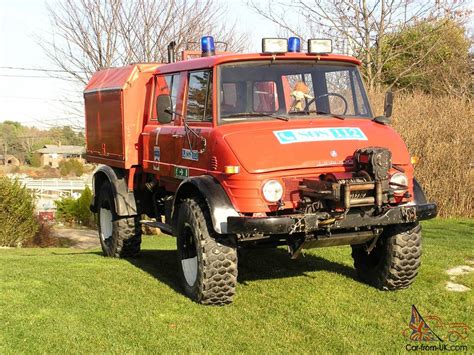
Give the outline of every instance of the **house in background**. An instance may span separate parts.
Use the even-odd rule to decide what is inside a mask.
[[[85,153],[85,147],[80,146],[64,145],[58,144],[60,145],[46,145],[42,148],[35,151],[35,154],[38,154],[41,166],[49,166],[55,168],[59,167],[59,162],[66,159],[76,159],[83,163],[85,163],[84,157]]]
[[[0,166],[5,166],[3,165],[12,166],[20,166],[21,164],[20,160],[15,157],[15,156],[7,154],[6,157],[6,163],[5,160],[4,155],[1,155],[0,153]]]

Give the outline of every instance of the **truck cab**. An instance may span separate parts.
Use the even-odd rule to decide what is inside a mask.
[[[95,74],[85,91],[87,151],[89,162],[101,163],[94,176],[94,201],[91,209],[99,214],[99,234],[105,255],[119,257],[133,255],[139,251],[141,215],[147,215],[154,220],[146,222],[177,238],[178,259],[183,289],[193,299],[204,304],[226,304],[232,301],[237,280],[237,252],[239,248],[287,246],[291,258],[297,258],[303,249],[339,245],[351,245],[356,269],[361,279],[379,288],[391,290],[407,287],[412,283],[418,270],[421,244],[419,220],[436,216],[436,205],[427,203],[421,188],[414,178],[414,171],[408,150],[400,136],[388,125],[391,108],[390,94],[387,99],[385,116],[374,117],[359,70],[360,61],[355,58],[331,53],[331,41],[308,40],[308,52],[302,53],[299,39],[263,39],[261,53],[249,54],[215,53],[212,37],[203,37],[202,57],[163,64],[111,69]],[[394,246],[402,243],[402,252],[394,252]]]

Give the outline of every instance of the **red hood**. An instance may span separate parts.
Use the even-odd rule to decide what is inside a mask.
[[[394,164],[404,165],[409,163],[410,157],[407,149],[401,138],[392,128],[364,119],[328,120],[319,119],[313,120],[282,122],[263,122],[222,126],[223,137],[234,153],[242,166],[250,173],[261,173],[280,170],[329,166],[338,166],[352,164],[353,152],[359,148],[373,146],[388,148],[392,153],[392,160]]]

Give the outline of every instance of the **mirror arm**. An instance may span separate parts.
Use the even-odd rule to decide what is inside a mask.
[[[183,118],[183,121],[189,146],[190,150],[193,150],[191,142],[189,136],[189,132],[191,133],[197,138],[201,140],[203,147],[203,148],[199,150],[200,154],[204,153],[207,147],[207,142],[206,138],[200,135],[193,129],[188,125],[187,121],[185,116],[177,112],[170,109],[165,109],[165,112],[171,114],[175,114]]]

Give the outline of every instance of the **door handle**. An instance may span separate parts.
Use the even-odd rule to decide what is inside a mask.
[[[172,137],[175,138],[181,138],[185,136],[181,134],[180,134],[173,134]]]

